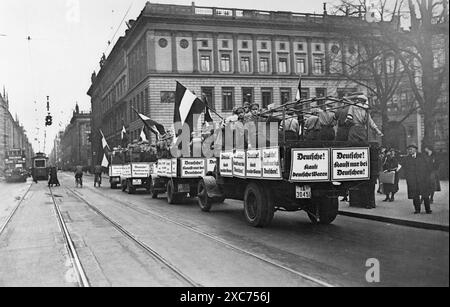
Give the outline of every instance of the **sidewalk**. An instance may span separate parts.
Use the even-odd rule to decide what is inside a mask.
[[[385,195],[376,194],[376,202],[377,208],[371,209],[349,207],[349,202],[340,202],[340,214],[342,215],[379,221],[389,223],[428,229],[440,230],[449,232],[449,181],[441,181],[442,191],[435,194],[434,198],[434,202],[431,206],[433,213],[430,215],[425,214],[424,206],[422,204],[422,213],[418,215],[414,215],[414,209],[412,201],[407,199],[407,188],[405,180],[401,180],[399,184],[400,191],[395,196],[395,202],[383,202]]]

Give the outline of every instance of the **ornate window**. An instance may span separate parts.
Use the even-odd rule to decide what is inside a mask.
[[[165,38],[161,38],[159,41],[159,46],[162,48],[166,48],[168,44],[168,42]]]

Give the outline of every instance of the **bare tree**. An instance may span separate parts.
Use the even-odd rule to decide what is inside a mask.
[[[338,69],[330,71],[367,89],[368,93],[374,98],[375,106],[376,111],[381,115],[383,133],[390,120],[388,114],[388,104],[396,93],[399,86],[406,76],[401,60],[396,54],[394,50],[387,43],[382,43],[391,32],[399,30],[399,17],[392,14],[392,10],[398,11],[399,2],[396,2],[393,8],[387,9],[386,0],[380,0],[380,5],[378,9],[378,15],[385,19],[387,15],[391,16],[389,22],[382,22],[374,24],[369,24],[361,23],[354,31],[348,32],[342,34],[342,40],[349,49],[338,52],[335,46],[332,47],[330,59],[331,63],[337,63]],[[354,1],[344,0],[338,7],[334,8],[340,12],[346,12],[350,15],[354,14],[365,15],[368,9],[365,1]]]
[[[394,33],[388,42],[390,47],[395,50],[403,64],[406,73],[410,81],[410,85],[418,104],[424,119],[424,141],[430,144],[434,144],[435,116],[439,112],[438,101],[444,91],[449,89],[443,89],[444,81],[448,74],[448,1],[426,0],[408,0],[408,7],[411,23],[411,28],[409,32]],[[446,43],[438,42],[445,39]]]

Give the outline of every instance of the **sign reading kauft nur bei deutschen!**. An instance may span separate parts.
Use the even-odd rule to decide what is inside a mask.
[[[338,181],[361,180],[370,179],[370,170],[369,166],[370,156],[370,152],[368,148],[345,148],[341,149],[332,149],[332,170],[332,181]]]

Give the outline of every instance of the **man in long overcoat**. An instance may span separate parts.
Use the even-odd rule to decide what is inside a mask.
[[[415,210],[415,214],[419,214],[421,211],[421,197],[424,202],[426,213],[431,215],[430,201],[429,197],[431,192],[431,182],[430,178],[431,168],[428,161],[424,155],[418,152],[418,148],[415,144],[408,146],[408,156],[405,157],[401,163],[404,169],[408,190],[408,199],[412,199]]]

